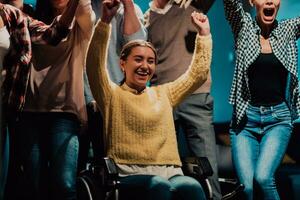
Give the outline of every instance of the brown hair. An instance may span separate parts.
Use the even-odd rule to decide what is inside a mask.
[[[132,49],[136,47],[147,47],[151,49],[155,55],[155,62],[156,64],[158,59],[157,56],[157,52],[152,43],[149,42],[144,40],[136,39],[138,40],[133,40],[129,42],[124,45],[121,51],[120,58],[121,59],[125,61],[130,54]]]
[[[152,43],[144,40],[136,39],[138,40],[134,40],[130,41],[124,45],[121,51],[120,58],[122,60],[126,60],[127,58],[130,54],[133,48],[138,47],[147,47],[151,49],[154,52],[155,56],[155,63],[156,65],[158,60],[157,56],[157,52]],[[123,81],[122,79],[119,84],[121,85],[125,82],[126,78],[124,75]]]

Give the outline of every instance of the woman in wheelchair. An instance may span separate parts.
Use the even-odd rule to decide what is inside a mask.
[[[172,108],[179,104],[182,100],[205,82],[211,64],[212,48],[212,42],[208,18],[203,14],[194,12],[191,16],[191,20],[198,30],[193,60],[187,72],[173,82],[162,85],[149,87],[147,84],[155,72],[155,66],[158,61],[156,51],[150,42],[138,40],[127,43],[121,51],[120,66],[124,74],[124,81],[119,85],[114,84],[109,78],[106,67],[107,51],[111,28],[109,24],[119,5],[119,0],[103,0],[103,14],[96,26],[89,48],[87,56],[87,72],[92,92],[102,113],[104,121],[104,136],[106,155],[116,162],[120,178],[121,198],[123,189],[126,193],[126,199],[149,199],[166,200],[171,199],[174,193],[181,199],[193,200],[205,199],[205,195],[201,186],[195,179],[183,175],[177,145],[175,130],[173,122]]]

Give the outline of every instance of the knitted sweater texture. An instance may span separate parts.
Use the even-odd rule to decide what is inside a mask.
[[[89,48],[87,58],[87,72],[92,92],[101,110],[104,120],[104,139],[108,156],[114,159],[116,163],[123,164],[158,165],[173,165],[180,166],[181,164],[178,151],[174,124],[173,121],[172,109],[206,81],[211,62],[212,52],[212,44],[211,35],[207,36],[197,36],[193,59],[189,68],[184,74],[174,81],[163,85],[152,87],[148,87],[141,93],[137,94],[125,85],[120,86],[113,83],[109,78],[106,67],[106,59],[107,55],[108,41],[110,34],[110,26],[100,21],[99,21],[95,29]]]

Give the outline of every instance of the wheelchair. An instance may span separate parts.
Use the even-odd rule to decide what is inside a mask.
[[[87,164],[87,168],[79,173],[77,180],[77,196],[78,200],[119,200],[118,193],[119,187],[118,174],[116,166],[113,160],[107,157],[92,162]]]
[[[77,179],[77,194],[79,200],[119,200],[122,195],[120,191],[120,183],[118,180],[118,174],[116,166],[113,160],[107,157],[105,157],[97,161],[92,162],[88,164],[86,170],[81,171]],[[207,199],[212,199],[212,190],[208,178],[213,172],[209,162],[206,157],[189,157],[182,159],[182,169],[185,175],[190,176],[194,178],[200,182],[202,186],[206,193]],[[235,185],[234,190],[223,196],[223,200],[231,199],[235,199],[238,193],[243,190],[243,185],[239,184],[233,180],[230,184]],[[228,182],[225,178],[223,181]]]

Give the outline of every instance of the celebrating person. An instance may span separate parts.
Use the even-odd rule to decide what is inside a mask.
[[[17,180],[23,186],[17,187],[23,191],[14,194],[20,199],[76,199],[76,183],[78,148],[78,135],[80,131],[80,127],[86,123],[86,114],[83,90],[83,72],[85,64],[85,57],[88,43],[92,33],[94,24],[94,13],[93,13],[90,0],[80,0],[77,4],[74,12],[68,25],[69,35],[55,46],[35,44],[33,47],[33,64],[30,69],[29,83],[27,89],[25,98],[26,100],[22,111],[18,116],[18,120],[15,126],[16,130],[16,134],[12,135],[11,140],[13,144],[16,169],[19,169],[22,165],[22,172]],[[69,0],[58,1],[52,0],[47,1],[43,0],[37,2],[36,17],[48,25],[55,19],[62,19],[64,15],[60,15],[71,6],[73,1]]]
[[[231,137],[233,160],[240,182],[246,186],[244,191],[246,199],[269,199],[275,200],[280,199],[276,187],[274,175],[276,170],[280,164],[286,150],[291,135],[292,127],[292,121],[299,116],[300,107],[298,83],[297,60],[297,51],[296,42],[300,35],[300,17],[281,21],[277,21],[276,17],[280,7],[281,0],[249,0],[250,4],[256,9],[256,16],[253,20],[250,14],[244,11],[242,4],[239,0],[224,0],[225,12],[227,18],[231,26],[234,35],[236,51],[236,63],[230,97],[230,103],[233,104],[234,110],[230,133]],[[259,197],[254,196],[254,190],[256,190],[255,194],[259,194]]]
[[[173,121],[172,109],[187,96],[206,81],[211,61],[212,44],[208,19],[205,15],[198,13],[192,13],[192,20],[198,31],[194,57],[190,66],[186,73],[176,80],[167,84],[148,88],[147,83],[154,74],[157,61],[157,53],[151,43],[141,40],[132,41],[126,44],[121,51],[120,62],[121,69],[124,73],[124,79],[120,85],[113,83],[109,78],[106,67],[107,50],[110,32],[110,22],[117,9],[115,5],[118,1],[104,0],[103,5],[103,16],[96,26],[94,34],[90,43],[87,59],[87,72],[92,92],[99,106],[104,119],[104,137],[106,154],[116,162],[121,181],[121,196],[124,190],[128,199],[171,199],[172,190],[176,190],[176,194],[182,199],[206,199],[200,184],[194,178],[183,176],[180,168],[181,164],[178,152],[175,129]]]
[[[14,140],[15,134],[16,121],[19,119],[19,113],[23,110],[25,102],[25,95],[28,89],[30,69],[32,65],[32,44],[53,45],[57,45],[62,39],[66,37],[69,32],[69,28],[76,10],[78,4],[78,0],[71,0],[69,3],[67,8],[59,19],[56,18],[51,25],[47,25],[40,21],[34,19],[25,14],[20,10],[10,5],[3,3],[13,3],[0,0],[0,23],[1,33],[0,42],[4,48],[5,57],[1,58],[1,88],[1,107],[3,110],[1,117],[1,141],[7,141],[7,131],[9,128],[9,145],[10,149],[9,154],[9,173],[7,183],[5,180],[6,175],[5,168],[8,158],[7,159],[8,152],[4,145],[1,146],[1,174],[1,185],[5,185],[6,194],[4,198],[7,199],[16,199],[20,191],[16,189],[24,186],[16,179],[20,174],[20,167],[16,166],[15,157],[15,146],[16,140]],[[4,155],[4,161],[2,162],[2,155]],[[0,196],[2,199],[2,189]]]

